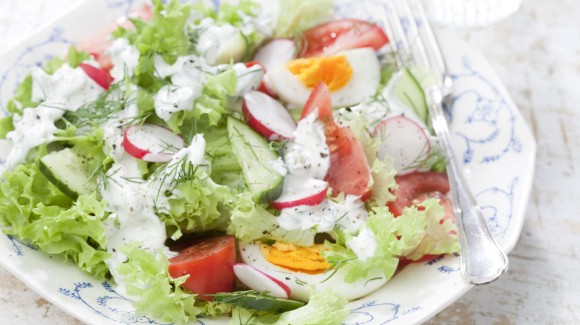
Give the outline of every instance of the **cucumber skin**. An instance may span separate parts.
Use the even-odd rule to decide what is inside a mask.
[[[235,152],[240,152],[245,144],[238,141],[234,141],[231,139],[235,136],[240,136],[240,134],[233,134],[233,132],[243,133],[259,139],[263,148],[268,150],[272,154],[271,158],[278,159],[278,154],[272,151],[269,146],[268,141],[243,122],[230,116],[227,121],[228,133],[233,151],[236,156],[236,158],[242,169],[243,177],[246,183],[246,184],[251,184],[256,180],[249,176],[250,173],[248,165],[241,156],[242,155]],[[250,189],[253,193],[253,197],[254,201],[262,203],[268,203],[273,201],[279,197],[282,193],[284,177],[271,169],[263,166],[264,172],[273,177],[263,177],[269,184],[266,189],[256,192],[254,187],[253,189],[251,185],[249,185]]]
[[[249,308],[262,311],[280,313],[296,309],[304,306],[305,302],[281,298],[271,297],[258,294],[248,293],[236,295],[235,292],[233,294],[227,293],[219,293],[215,295],[213,301],[228,303],[246,308]]]
[[[57,152],[50,153],[39,160],[38,165],[39,171],[56,187],[64,194],[70,197],[71,199],[76,200],[80,194],[90,194],[96,190],[96,183],[85,183],[90,186],[85,186],[86,191],[80,192],[73,190],[70,186],[63,182],[54,175],[54,171],[42,160],[49,155],[57,154],[69,149],[64,149]],[[77,156],[80,160],[82,158]]]
[[[413,83],[415,87],[419,94],[418,98],[413,96],[413,99],[419,100],[419,103],[415,102],[415,106],[412,102],[411,104],[412,108],[420,119],[427,125],[429,121],[428,110],[425,93],[419,81],[411,71],[407,68],[403,69],[404,75],[400,78],[408,78],[409,82]],[[411,100],[410,98],[404,100]]]

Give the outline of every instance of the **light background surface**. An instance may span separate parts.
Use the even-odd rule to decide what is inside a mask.
[[[426,323],[430,325],[447,324],[569,324],[580,323],[580,262],[578,245],[580,234],[580,128],[580,65],[580,3],[576,0],[524,0],[521,10],[509,19],[489,28],[460,32],[462,38],[483,52],[499,74],[537,139],[538,153],[534,184],[520,241],[510,255],[511,267],[507,274],[494,284],[476,288]],[[0,268],[0,324],[82,324],[75,319],[43,299],[6,271]],[[31,34],[45,23],[74,6],[80,0],[0,0],[0,54]]]

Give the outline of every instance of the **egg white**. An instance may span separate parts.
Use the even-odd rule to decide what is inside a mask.
[[[344,87],[331,93],[333,107],[346,107],[358,104],[364,100],[371,97],[376,93],[380,80],[380,65],[375,52],[372,48],[363,48],[359,49],[348,50],[337,54],[345,56],[353,71],[350,79]],[[298,78],[289,69],[287,65],[283,65],[271,71],[268,71],[265,77],[265,81],[269,88],[277,94],[281,100],[293,106],[302,107],[306,102],[312,90],[302,84]]]
[[[309,297],[308,287],[313,286],[317,292],[332,289],[349,300],[354,300],[367,295],[376,290],[385,284],[387,280],[380,270],[374,270],[370,272],[366,278],[359,279],[353,283],[347,283],[343,280],[348,271],[348,266],[342,267],[333,275],[329,278],[330,273],[310,274],[299,272],[295,272],[275,265],[266,260],[259,248],[259,244],[251,243],[240,243],[240,254],[243,262],[285,283],[291,290],[290,298],[304,301],[308,301]]]

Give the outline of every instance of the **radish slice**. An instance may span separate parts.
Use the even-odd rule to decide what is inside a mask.
[[[291,176],[287,176],[284,183],[282,195],[277,199],[271,203],[271,207],[280,210],[285,208],[289,208],[302,205],[314,206],[320,204],[325,199],[328,188],[328,184],[324,181],[315,179],[307,179]]]
[[[407,173],[418,170],[417,166],[428,158],[430,153],[431,147],[428,136],[420,125],[408,118],[403,116],[396,116],[384,120],[378,124],[374,132],[374,136],[379,136],[383,140],[378,152],[378,158],[382,159],[386,156],[391,157],[394,161],[394,168],[401,174]]]
[[[270,89],[262,77],[262,80],[258,89],[257,90],[266,94],[274,98],[276,98],[276,94]],[[265,75],[267,71],[265,67],[258,61],[251,61],[244,64],[249,68],[256,65],[260,66],[264,74]]]
[[[249,91],[243,98],[243,103],[242,110],[249,126],[253,128],[258,133],[270,140],[291,139],[296,128],[296,123],[286,108],[273,98],[259,91]]]
[[[150,162],[166,162],[170,161],[174,153],[184,147],[184,140],[179,136],[175,134],[170,130],[156,125],[148,124],[137,126],[130,126],[125,130],[122,144],[126,152],[133,157]]]
[[[266,71],[270,71],[278,67],[283,65],[296,57],[296,46],[293,40],[287,39],[274,39],[269,42],[260,48],[255,55],[253,60],[258,61],[265,67]]]
[[[91,65],[83,63],[81,63],[77,66],[80,68],[94,81],[101,87],[106,90],[108,90],[113,80],[110,74],[106,71],[100,68],[95,67]]]
[[[241,263],[237,263],[232,267],[237,278],[243,283],[250,288],[257,291],[267,291],[272,296],[282,298],[289,298],[291,291],[289,287],[281,281],[247,264]]]

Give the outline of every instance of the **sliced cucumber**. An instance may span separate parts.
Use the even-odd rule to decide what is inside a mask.
[[[87,164],[86,159],[76,154],[73,150],[67,148],[60,151],[53,152],[41,158],[39,164],[39,169],[47,178],[53,184],[66,195],[75,199],[82,194],[92,194],[96,189],[96,181],[90,178],[86,171]]]
[[[215,295],[213,301],[232,304],[234,305],[257,310],[271,312],[280,313],[296,309],[305,305],[305,302],[288,299],[272,297],[256,292],[249,292],[218,293]]]
[[[409,69],[405,68],[399,74],[395,90],[395,94],[400,101],[409,107],[412,108],[419,118],[428,126],[428,108],[424,91],[420,83],[415,76]]]
[[[245,183],[253,194],[254,200],[265,202],[271,202],[281,195],[284,177],[275,170],[273,166],[279,156],[269,145],[267,140],[253,130],[253,129],[243,122],[234,118],[229,118],[227,123],[228,135],[232,145],[232,149],[241,167]]]

